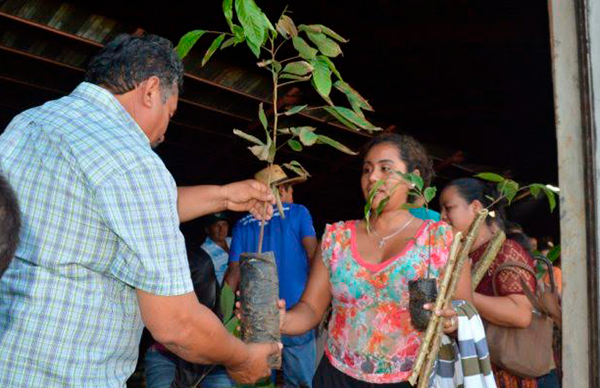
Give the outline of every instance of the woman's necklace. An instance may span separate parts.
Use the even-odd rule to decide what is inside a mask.
[[[378,242],[379,249],[382,249],[385,245],[387,241],[395,236],[405,229],[414,219],[415,218],[411,216],[408,221],[391,234],[387,236],[382,237],[375,229],[373,229],[373,233],[380,239],[379,244]]]

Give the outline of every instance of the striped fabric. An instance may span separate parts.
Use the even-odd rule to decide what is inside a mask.
[[[453,306],[457,310],[459,323],[457,336],[458,342],[444,335],[435,370],[435,376],[432,380],[432,386],[436,388],[497,388],[493,375],[483,323],[476,309],[470,304],[464,301],[456,301]]]
[[[61,387],[122,387],[135,368],[143,325],[136,297],[136,289],[159,295],[178,295],[193,291],[183,238],[179,230],[176,184],[164,164],[152,150],[145,134],[114,96],[103,88],[83,82],[70,95],[24,112],[14,118],[0,138],[0,168],[16,191],[23,216],[23,227],[20,244],[14,259],[0,282],[0,388]]]

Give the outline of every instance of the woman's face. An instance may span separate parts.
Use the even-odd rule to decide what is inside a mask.
[[[440,198],[441,218],[451,226],[457,232],[466,232],[476,216],[477,212],[477,201],[474,201],[470,204],[461,196],[455,186],[447,186],[442,192]]]
[[[406,202],[407,194],[409,187],[394,171],[407,172],[407,167],[404,161],[400,160],[400,153],[397,147],[390,143],[382,143],[374,146],[367,153],[363,161],[363,169],[361,179],[361,186],[364,198],[367,199],[372,189],[380,179],[384,182],[378,189],[373,201],[373,208],[377,208],[380,202],[389,195],[390,198],[386,208],[398,209]]]

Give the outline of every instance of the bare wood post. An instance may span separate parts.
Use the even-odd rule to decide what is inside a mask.
[[[443,334],[443,324],[441,320],[440,320],[437,326],[434,340],[433,342],[425,364],[421,371],[419,378],[418,388],[427,388],[431,374],[434,363],[437,358],[438,353],[441,345],[441,341]]]
[[[455,236],[450,251],[449,258],[444,270],[444,275],[440,284],[440,291],[436,300],[435,307],[437,309],[442,307],[444,302],[448,287],[450,283],[457,257],[457,255],[462,237],[462,233],[458,232]],[[414,385],[420,373],[421,368],[428,352],[429,345],[436,331],[436,324],[439,320],[439,317],[434,314],[431,318],[423,338],[409,381]]]
[[[472,270],[472,289],[475,290],[489,268],[495,259],[505,240],[506,240],[506,236],[503,231],[499,230],[492,238],[485,251],[480,261],[474,267]]]

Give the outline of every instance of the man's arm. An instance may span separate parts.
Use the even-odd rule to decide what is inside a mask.
[[[307,236],[303,238],[302,239],[302,244],[307,254],[308,264],[309,264],[309,268],[312,267],[313,262],[317,248],[318,244],[317,245],[317,240],[315,236]]]
[[[158,296],[137,289],[137,296],[143,321],[155,339],[181,358],[194,363],[207,363],[224,365],[232,377],[239,382],[253,382],[271,373],[267,361],[268,356],[281,350],[279,345],[274,343],[266,344],[246,344],[228,333],[218,318],[207,308],[201,305],[193,292],[177,296]]]
[[[234,293],[236,292],[239,285],[240,277],[240,269],[239,262],[229,262],[227,270],[224,277],[224,282],[227,283]]]
[[[257,219],[261,219],[266,208],[267,219],[272,216],[272,206],[268,205],[265,206],[265,202],[270,203],[274,203],[274,198],[270,190],[267,186],[255,180],[246,180],[221,186],[213,185],[203,185],[178,187],[178,193],[177,206],[180,222],[186,222],[204,215],[226,210],[239,211],[250,211]]]

